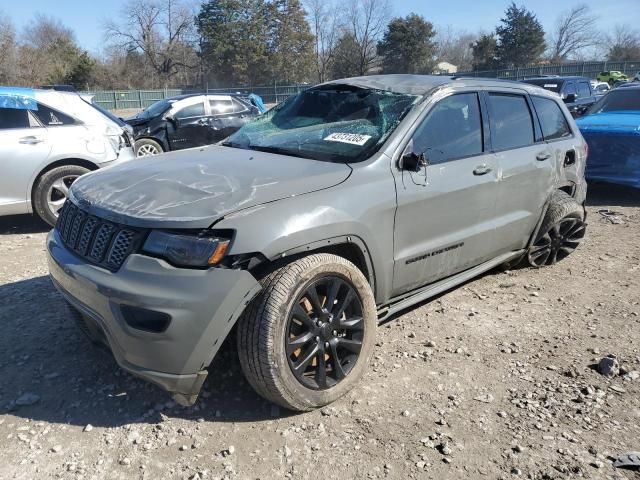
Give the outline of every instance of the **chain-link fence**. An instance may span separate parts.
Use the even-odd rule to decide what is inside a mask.
[[[93,95],[93,101],[100,106],[109,110],[143,109],[157,101],[183,94],[199,93],[218,94],[241,93],[254,93],[261,96],[265,104],[275,104],[309,87],[311,85],[292,85],[284,86],[274,85],[272,86],[248,87],[239,87],[208,89],[170,89],[148,90],[128,90],[106,91],[84,92]]]

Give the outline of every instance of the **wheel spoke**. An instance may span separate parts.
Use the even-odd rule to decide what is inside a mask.
[[[354,353],[360,353],[362,346],[362,342],[354,339],[340,338],[337,341],[337,345],[350,351]]]
[[[297,302],[293,309],[292,316],[296,319],[300,321],[308,328],[314,328],[315,324],[303,307]]]
[[[68,196],[69,189],[67,185],[66,185],[64,181],[66,179],[62,178],[55,181],[52,185],[52,190],[56,190],[61,193],[64,197]]]
[[[325,308],[330,312],[333,310],[336,299],[339,291],[344,282],[336,278],[337,279],[332,279],[325,304]]]
[[[339,321],[347,307],[351,304],[355,297],[353,290],[349,288],[344,298],[336,304],[336,309],[333,313],[334,319]]]
[[[318,293],[315,285],[311,285],[305,292],[305,296],[311,303],[313,310],[316,315],[319,315],[323,310],[321,302],[318,296]]]
[[[560,228],[560,224],[556,223],[557,224],[554,224],[549,232],[550,237],[555,238],[557,238],[561,236]]]
[[[297,350],[303,347],[310,341],[314,338],[313,334],[310,332],[308,332],[293,338],[288,341],[287,348],[287,355],[290,355]]]
[[[324,350],[320,349],[317,355],[317,362],[318,364],[316,368],[315,375],[315,379],[317,384],[319,388],[327,388],[327,380],[326,363],[325,354]]]
[[[549,263],[551,265],[555,264],[557,261],[558,249],[554,248],[552,250],[551,248]]]
[[[339,328],[347,330],[362,330],[363,326],[363,318],[359,316],[355,316],[357,317],[352,317],[339,321]]]
[[[296,373],[296,375],[302,375],[306,369],[309,363],[315,358],[318,353],[319,349],[318,345],[314,343],[305,350],[301,356],[300,360],[294,364],[294,370]]]
[[[334,373],[335,377],[338,381],[342,379],[347,375],[342,365],[339,357],[337,351],[337,342],[333,340],[330,344],[330,355]]]

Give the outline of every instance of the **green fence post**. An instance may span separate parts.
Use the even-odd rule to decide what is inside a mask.
[[[142,102],[142,94],[141,90],[138,90],[138,108],[142,109],[144,108]]]
[[[114,102],[114,109],[118,110],[118,105],[117,92],[115,91],[113,92]]]

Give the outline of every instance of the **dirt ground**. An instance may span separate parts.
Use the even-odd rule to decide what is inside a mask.
[[[365,379],[348,395],[322,411],[294,415],[271,405],[256,395],[244,380],[232,348],[227,348],[216,360],[199,403],[189,409],[175,405],[165,393],[121,371],[107,352],[92,347],[67,317],[64,304],[47,277],[44,248],[46,228],[29,217],[9,217],[0,220],[0,479],[179,479],[380,478],[471,479],[640,478],[634,471],[615,469],[610,460],[622,452],[640,451],[640,292],[640,192],[613,187],[592,187],[589,197],[588,238],[578,251],[557,266],[536,270],[495,271],[405,313],[379,328],[374,358]],[[608,354],[616,354],[623,369],[621,374],[610,379],[593,370],[594,364]],[[605,207],[619,213],[617,224],[597,213]]]

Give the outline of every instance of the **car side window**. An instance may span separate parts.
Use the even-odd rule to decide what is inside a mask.
[[[563,92],[565,96],[571,94],[577,94],[576,90],[575,85],[573,82],[569,82],[565,84],[564,90]]]
[[[0,108],[0,130],[29,128],[38,126],[36,121],[29,115],[29,111],[24,109],[20,109]]]
[[[413,147],[415,152],[424,153],[430,164],[436,164],[460,158],[482,154],[483,147],[482,123],[478,97],[477,93],[462,93],[452,95],[442,100],[435,105],[413,135]]]
[[[240,113],[244,112],[248,110],[248,107],[238,100],[234,98],[233,100],[232,98],[233,106],[233,112],[236,113]]]
[[[581,98],[587,97],[591,96],[591,92],[589,84],[586,82],[580,82],[578,85],[578,96]]]
[[[38,109],[31,111],[43,125],[48,127],[68,125],[73,125],[77,123],[73,118],[59,111],[38,102]]]
[[[512,149],[534,144],[534,132],[533,119],[526,98],[521,95],[513,94],[489,93],[490,119],[490,127],[492,138],[493,150],[498,151]]]
[[[531,98],[540,121],[543,134],[545,140],[552,140],[559,139],[571,136],[572,132],[566,118],[557,102],[551,99],[533,96]]]
[[[234,111],[234,105],[230,99],[224,100],[214,99],[216,100],[209,100],[212,115],[217,115],[233,113]]]
[[[200,102],[195,104],[190,105],[178,110],[174,116],[178,119],[182,119],[196,117],[200,117],[205,115],[204,102]]]

